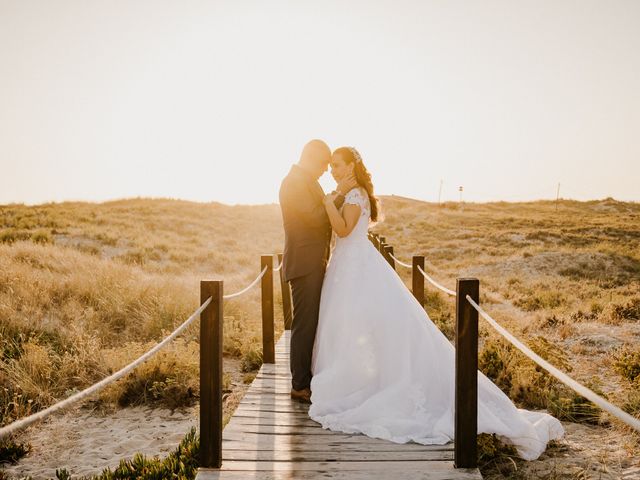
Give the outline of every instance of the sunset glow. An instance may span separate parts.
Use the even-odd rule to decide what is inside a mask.
[[[561,197],[581,199],[611,198],[640,201],[640,144],[636,138],[640,128],[640,28],[640,3],[632,1],[450,2],[249,2],[203,1],[173,2],[0,1],[0,203],[108,199],[143,196],[253,204],[277,202],[278,185],[308,139],[321,137],[332,147],[356,145],[370,169],[378,192],[437,201],[442,181],[442,200],[464,199],[469,201],[555,199],[559,182]],[[327,190],[334,186],[329,174],[321,182]]]

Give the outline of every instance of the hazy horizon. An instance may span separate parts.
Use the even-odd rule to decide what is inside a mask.
[[[268,3],[193,0],[181,3],[144,0],[112,2],[61,0],[55,2],[0,0],[0,204],[111,200],[142,197],[170,198],[230,204],[275,204],[279,185],[308,139],[322,138],[333,148],[344,145],[357,146],[371,172],[378,195],[397,195],[437,203],[442,181],[442,201],[459,201],[458,186],[463,186],[462,200],[470,202],[554,200],[560,182],[560,198],[583,200],[611,198],[622,201],[640,201],[640,89],[640,1],[550,1],[436,1],[326,2],[318,4],[282,0]],[[327,174],[320,181],[326,191],[334,186]]]
[[[130,197],[124,197],[99,200],[68,199],[58,201],[32,202],[16,202],[0,203],[0,207],[5,207],[13,205],[22,205],[33,207],[48,205],[57,205],[67,203],[82,203],[99,204],[117,202],[123,202],[141,200],[148,200],[152,201],[163,200],[182,202],[199,203],[218,203],[227,206],[251,206],[278,205],[278,201],[258,203],[229,203],[213,199],[209,200],[194,200],[175,197],[162,196],[150,197],[132,196]],[[520,200],[499,200],[481,201],[467,200],[463,199],[463,203],[468,204],[510,203],[516,203],[555,202],[556,198],[538,198],[540,199]],[[640,202],[636,200],[622,200],[611,197],[598,198],[579,200],[560,196],[559,201],[591,202],[606,201],[610,199],[622,203],[630,203],[635,204]],[[428,200],[396,194],[377,193],[376,197],[393,197],[433,204],[439,202],[436,200]],[[461,200],[450,199],[448,200],[442,200],[441,203],[459,203]]]

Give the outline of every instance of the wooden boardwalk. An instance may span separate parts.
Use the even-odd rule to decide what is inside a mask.
[[[221,470],[199,469],[197,480],[221,480],[258,479],[262,480],[307,479],[380,479],[405,480],[482,479],[478,469],[455,469],[453,465],[453,444],[437,446],[426,446],[415,444],[397,444],[360,435],[337,433],[326,430],[308,417],[308,406],[292,401],[289,396],[291,378],[289,368],[289,331],[285,331],[276,345],[276,364],[264,364],[223,432],[223,461]]]

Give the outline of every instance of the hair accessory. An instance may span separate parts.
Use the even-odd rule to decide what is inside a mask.
[[[353,147],[348,147],[349,149],[352,153],[354,157],[356,163],[362,163],[362,159],[358,151]]]

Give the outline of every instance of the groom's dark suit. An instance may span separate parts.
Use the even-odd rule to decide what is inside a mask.
[[[291,336],[290,361],[293,389],[300,390],[309,387],[311,379],[311,360],[318,319],[321,289],[328,257],[331,237],[331,227],[323,204],[324,192],[316,179],[298,165],[293,165],[289,173],[282,181],[279,193],[285,236],[285,244],[283,258],[284,279],[291,284],[293,307],[293,318]]]

